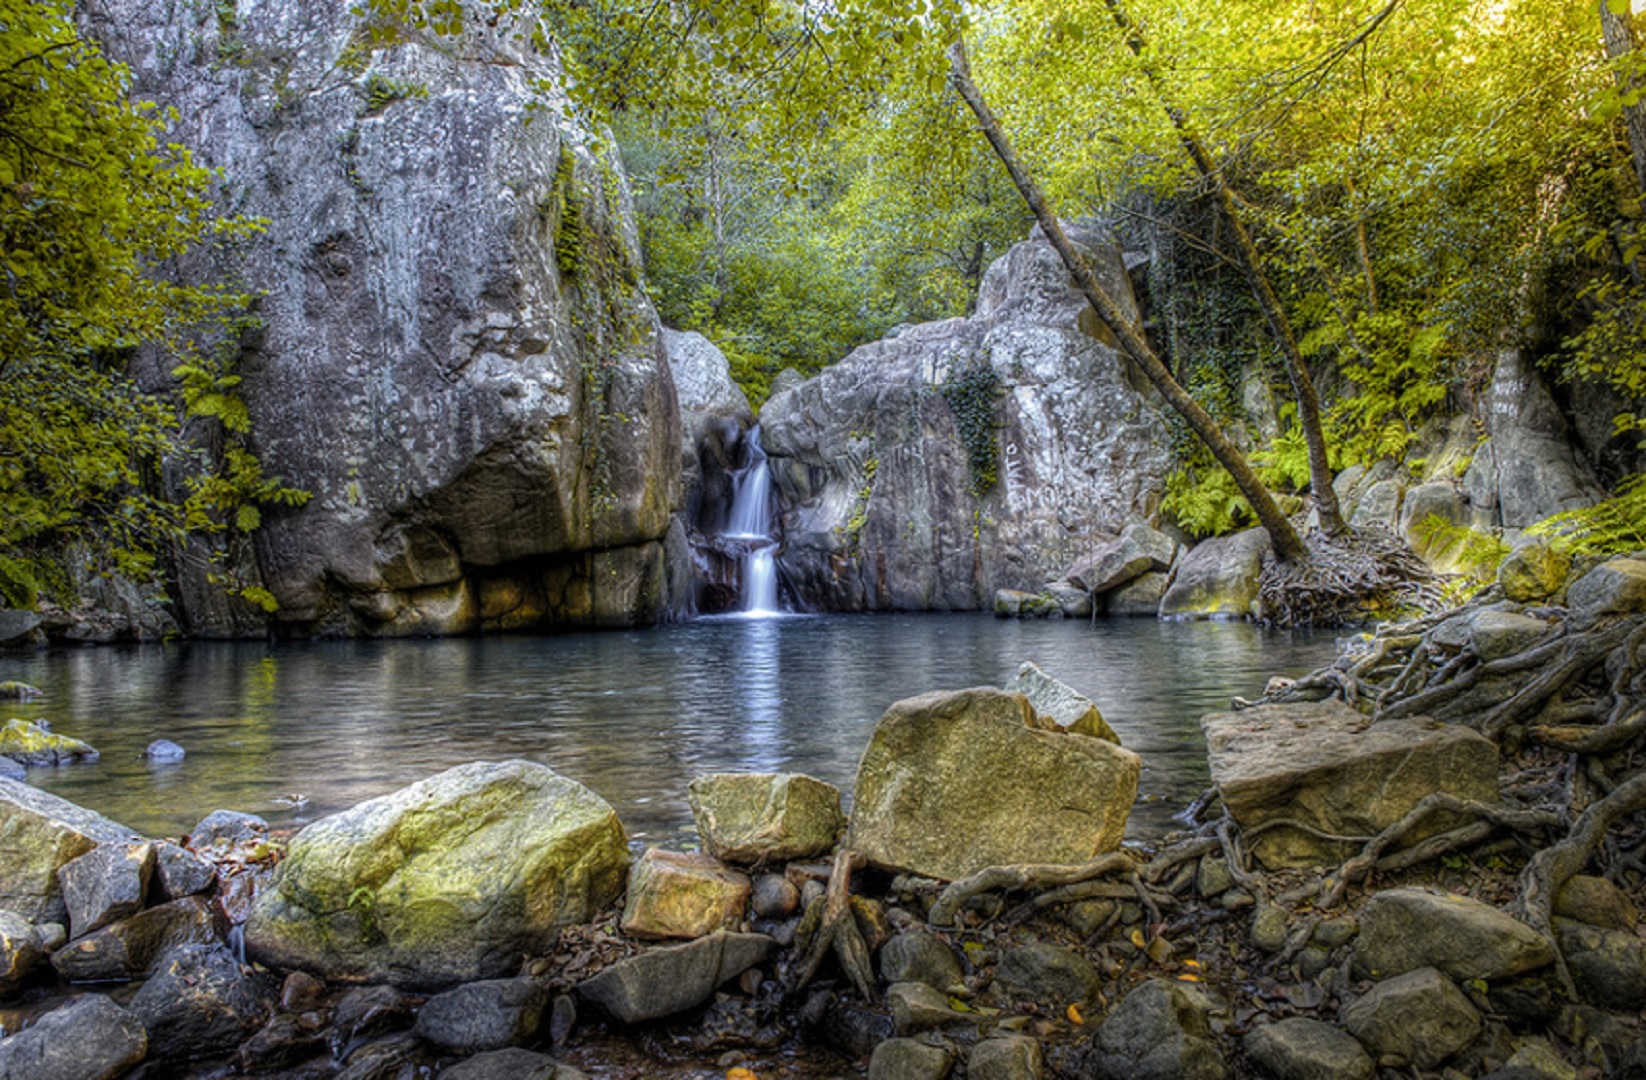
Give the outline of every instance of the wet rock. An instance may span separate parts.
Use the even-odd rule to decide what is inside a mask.
[[[169,764],[184,761],[187,752],[179,745],[169,740],[160,739],[152,742],[144,749],[144,758],[154,763],[163,764]]]
[[[58,871],[59,882],[68,914],[71,937],[80,937],[142,910],[155,862],[153,845],[105,843],[63,865]]]
[[[347,1047],[379,1036],[408,1029],[414,1022],[413,1011],[405,994],[391,986],[377,985],[350,990],[339,1000],[333,1012],[330,1045],[333,1055],[342,1058]]]
[[[1516,613],[1488,610],[1480,613],[1472,622],[1471,635],[1476,651],[1484,662],[1489,662],[1515,655],[1530,647],[1548,632],[1549,624],[1543,620]]]
[[[463,985],[430,998],[419,1011],[414,1030],[423,1039],[447,1051],[465,1054],[529,1044],[537,1038],[550,998],[544,987],[523,979],[481,981]]]
[[[1068,576],[1071,581],[1094,594],[1106,594],[1124,586],[1145,574],[1169,569],[1176,557],[1177,545],[1170,537],[1145,525],[1134,523],[1125,528],[1117,539],[1102,546],[1094,554],[1078,563]]]
[[[20,782],[0,778],[0,833],[8,841],[0,846],[0,906],[34,922],[67,922],[67,915],[57,878],[58,868],[103,842],[125,843],[138,837],[133,831],[102,816]]]
[[[816,857],[832,850],[845,824],[838,788],[802,774],[724,773],[697,777],[688,786],[688,797],[697,830],[710,853],[722,861],[738,864],[785,861]]]
[[[195,896],[149,908],[80,938],[52,954],[52,963],[62,977],[72,982],[96,982],[135,979],[151,974],[164,952],[182,945],[209,945],[221,941],[227,925],[205,901]]]
[[[782,920],[798,911],[800,898],[799,889],[782,874],[762,874],[755,879],[751,899],[751,908],[756,916],[766,919]]]
[[[165,1060],[207,1057],[234,1049],[270,1015],[272,1001],[271,988],[260,978],[249,976],[226,947],[218,945],[187,945],[167,951],[154,973],[132,999],[130,1009],[148,1031],[150,1057]]]
[[[1628,895],[1605,878],[1588,875],[1575,875],[1567,880],[1556,894],[1553,910],[1554,914],[1592,925],[1617,930],[1632,931],[1639,919],[1639,912]]]
[[[1062,615],[1067,618],[1089,618],[1093,612],[1093,599],[1089,591],[1079,587],[1064,579],[1046,583],[1041,589],[1041,594],[1048,596],[1057,604]]]
[[[742,921],[752,886],[747,876],[722,866],[717,860],[704,854],[671,852],[655,847],[649,849],[630,867],[626,901],[620,927],[625,934],[644,939],[682,938],[695,939],[719,929],[734,929]]]
[[[766,935],[718,932],[684,945],[652,949],[617,962],[577,986],[577,993],[627,1025],[672,1015],[706,1004],[719,986],[766,960],[776,944]]]
[[[1039,1042],[1032,1037],[1008,1035],[990,1038],[980,1042],[973,1048],[968,1061],[968,1080],[1041,1080],[1045,1071],[1044,1057]]]
[[[241,1046],[237,1058],[242,1071],[254,1073],[283,1069],[326,1052],[326,1042],[313,1019],[287,1014],[273,1017]]]
[[[1007,691],[1023,694],[1041,719],[1056,725],[1056,730],[1105,740],[1120,745],[1120,738],[1106,722],[1093,702],[1062,682],[1053,678],[1032,662],[1026,662],[1020,666],[1016,675],[1005,687]]]
[[[993,610],[997,618],[1045,618],[1061,616],[1063,608],[1056,598],[1046,592],[1031,592],[1013,589],[1000,589],[994,593]]]
[[[294,1014],[305,1013],[318,1007],[325,994],[325,984],[306,972],[296,971],[288,974],[282,984],[279,1002],[280,1011]]]
[[[1423,798],[1438,791],[1490,804],[1498,798],[1498,758],[1496,745],[1465,726],[1439,724],[1426,717],[1399,718],[1368,726],[1366,717],[1338,700],[1311,703],[1260,706],[1237,712],[1209,714],[1200,722],[1207,741],[1209,769],[1228,812],[1244,829],[1251,830],[1274,818],[1293,818],[1334,835],[1374,835],[1399,820]],[[1296,829],[1273,828],[1254,841],[1253,854],[1269,867],[1333,865],[1357,851],[1358,846],[1321,839]],[[1408,843],[1452,826],[1450,821],[1438,815]]]
[[[1342,1011],[1342,1023],[1382,1064],[1411,1065],[1421,1069],[1432,1069],[1472,1042],[1481,1030],[1481,1017],[1467,998],[1450,979],[1433,967],[1426,967],[1380,982]]]
[[[270,887],[259,896],[244,929],[249,954],[276,968],[307,970],[328,978],[364,978],[428,987],[506,975],[516,970],[521,956],[561,927],[587,919],[621,892],[629,858],[623,829],[610,805],[586,788],[536,763],[469,763],[309,825],[294,837]]]
[[[1089,1075],[1100,1080],[1223,1080],[1231,1073],[1210,1033],[1209,1006],[1202,995],[1184,985],[1154,978],[1131,991],[1112,1011],[1094,1036],[1086,1060]]]
[[[432,1074],[434,1062],[430,1053],[420,1040],[408,1033],[393,1035],[367,1042],[348,1051],[343,1070],[334,1074],[331,1080],[417,1080]]]
[[[212,862],[193,852],[165,841],[154,843],[155,861],[154,877],[158,884],[162,898],[173,900],[208,892],[217,884],[217,870]]]
[[[438,1080],[572,1080],[572,1076],[582,1076],[577,1071],[560,1065],[548,1055],[517,1047],[512,1047],[477,1054],[440,1072]]]
[[[1568,590],[1567,601],[1571,621],[1574,628],[1583,629],[1606,617],[1646,613],[1646,559],[1619,557],[1602,564],[1572,583]]]
[[[1083,957],[1068,949],[1046,942],[1034,942],[1005,951],[997,968],[996,979],[1018,998],[1059,1007],[1074,1004],[1082,1005],[1097,999],[1102,980],[1095,967]]]
[[[1161,600],[1159,611],[1162,618],[1251,618],[1256,612],[1263,556],[1269,547],[1268,535],[1261,529],[1251,529],[1227,536],[1208,539],[1197,545],[1180,559],[1172,583]]]
[[[1646,1007],[1646,942],[1627,931],[1609,929],[1560,919],[1556,926],[1556,935],[1579,994],[1585,1001],[1603,1008],[1621,1011],[1635,1011]]]
[[[1571,565],[1570,557],[1556,550],[1545,541],[1538,540],[1520,544],[1515,547],[1498,567],[1497,580],[1508,600],[1518,603],[1539,603],[1552,597],[1564,587]]]
[[[13,646],[25,644],[35,638],[35,633],[41,625],[41,617],[36,612],[13,609],[2,609],[0,613],[0,646]]]
[[[1534,970],[1553,962],[1554,953],[1543,937],[1511,916],[1476,899],[1413,888],[1383,890],[1368,901],[1360,914],[1360,933],[1356,944],[1355,971],[1365,977],[1385,978],[1432,966],[1453,980],[1494,979]]]
[[[256,815],[230,810],[219,809],[212,812],[198,822],[190,832],[189,837],[196,848],[227,846],[259,840],[266,836],[269,827],[266,820]]]
[[[9,719],[0,730],[0,754],[24,765],[45,766],[68,765],[76,762],[96,760],[99,755],[95,748],[80,740],[52,733],[43,725],[19,719]]]
[[[911,1038],[893,1038],[877,1045],[870,1058],[868,1073],[870,1080],[945,1080],[950,1074],[953,1064],[953,1057],[945,1048],[928,1045]]]
[[[0,682],[0,700],[28,701],[43,696],[43,692],[33,685],[18,681],[7,680]],[[4,638],[0,638],[0,645],[5,643]],[[0,629],[0,635],[5,632]]]
[[[1307,1017],[1291,1017],[1255,1028],[1244,1037],[1243,1046],[1246,1056],[1276,1080],[1373,1080],[1376,1071],[1374,1062],[1356,1039],[1333,1025]]]
[[[894,1028],[899,1035],[909,1035],[946,1028],[976,1024],[977,1015],[960,1012],[951,1007],[947,994],[923,983],[894,983],[887,989],[886,1002],[892,1015]]]
[[[0,1080],[112,1080],[145,1059],[149,1042],[143,1025],[137,1017],[101,994],[87,994],[51,1011],[25,1030],[0,1040]]]
[[[9,911],[0,910],[0,999],[7,998],[17,992],[34,968],[44,958],[41,943],[35,928],[29,921]]]
[[[880,867],[953,881],[988,865],[1022,863],[1079,863],[1118,847],[1135,794],[1140,765],[1136,755],[1101,739],[1039,730],[1035,712],[1023,695],[981,688],[928,694],[893,704],[880,721],[858,766],[848,844]]]
[[[953,950],[935,935],[923,929],[915,928],[897,935],[882,948],[878,957],[881,976],[887,983],[918,982],[947,993],[964,985],[962,967]]]

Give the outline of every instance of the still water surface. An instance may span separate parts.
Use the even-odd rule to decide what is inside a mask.
[[[563,636],[263,644],[211,643],[53,651],[0,662],[0,678],[24,679],[46,691],[43,700],[0,706],[0,717],[49,718],[55,731],[87,740],[103,753],[97,762],[31,772],[31,782],[150,835],[177,835],[216,807],[258,812],[277,824],[302,823],[467,761],[528,757],[586,784],[612,802],[636,842],[688,843],[695,838],[684,792],[692,777],[714,771],[800,771],[849,789],[857,762],[879,716],[892,701],[931,690],[1002,684],[1028,659],[1091,698],[1144,765],[1132,836],[1158,835],[1207,782],[1199,716],[1226,707],[1231,694],[1256,695],[1271,674],[1299,675],[1327,663],[1335,650],[1330,636],[1266,631],[1241,623],[1001,621],[985,615],[898,615],[706,620],[648,630]],[[170,738],[188,751],[179,765],[150,765],[140,754],[156,738]],[[308,801],[298,809],[284,803],[298,794]]]

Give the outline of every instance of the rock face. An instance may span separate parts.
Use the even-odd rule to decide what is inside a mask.
[[[1364,715],[1336,700],[1317,703],[1261,706],[1238,712],[1206,715],[1201,722],[1207,741],[1210,773],[1229,813],[1246,830],[1274,818],[1295,818],[1329,834],[1344,836],[1373,835],[1397,821],[1426,795],[1439,791],[1490,804],[1497,800],[1497,751],[1494,743],[1465,727],[1439,724],[1425,717],[1401,718],[1367,726]],[[1266,832],[1253,844],[1253,853],[1269,867],[1304,866],[1337,861],[1353,853],[1351,847],[1294,829],[1276,828]],[[1414,831],[1413,840],[1448,826],[1438,815],[1430,832]]]
[[[1137,756],[1108,741],[1062,732],[1053,721],[1041,719],[1024,695],[986,688],[928,694],[898,702],[885,713],[863,755],[856,776],[848,845],[882,867],[953,880],[992,864],[1081,862],[1119,846],[1136,789],[1141,765]]]
[[[272,886],[260,896],[245,927],[248,952],[274,966],[307,970],[331,977],[431,986],[512,974],[521,954],[564,925],[587,919],[621,892],[628,864],[625,834],[610,806],[588,789],[538,764],[513,761],[464,765],[309,825],[294,838]]]
[[[1480,445],[1463,480],[1470,503],[1488,525],[1520,529],[1558,512],[1592,504],[1603,495],[1591,474],[1577,459],[1570,444],[1567,424],[1541,377],[1519,350],[1509,349],[1500,354],[1485,405],[1488,439]]]
[[[1091,311],[1048,242],[1034,238],[1015,246],[986,272],[974,316],[914,326],[889,339],[866,345],[804,384],[775,393],[761,410],[762,434],[781,495],[786,546],[780,562],[803,601],[813,608],[840,610],[984,610],[1000,588],[1033,589],[1056,578],[1129,522],[1154,510],[1168,463],[1164,429],[1155,407],[1118,352],[1104,342]],[[1071,237],[1085,247],[1103,284],[1132,311],[1131,290],[1119,252],[1095,231],[1074,229]]]
[[[60,867],[102,843],[124,843],[136,837],[134,831],[88,810],[14,780],[0,778],[0,907],[35,922],[67,923],[67,913],[56,874]]]
[[[258,329],[242,339],[239,372],[265,468],[314,496],[304,508],[265,512],[257,570],[281,605],[275,619],[294,631],[409,635],[526,626],[623,624],[654,619],[662,606],[663,540],[678,495],[679,420],[656,316],[640,288],[638,242],[619,164],[585,132],[564,121],[557,61],[519,44],[530,35],[508,23],[452,42],[410,34],[380,45],[350,6],[318,0],[214,8],[175,1],[98,0],[86,6],[89,32],[134,71],[136,95],[179,109],[175,133],[201,164],[222,169],[224,205],[269,223],[234,255],[198,256],[182,270],[191,280],[230,281],[260,295]],[[190,624],[206,633],[250,633],[259,623],[208,587],[202,574],[183,589]]]

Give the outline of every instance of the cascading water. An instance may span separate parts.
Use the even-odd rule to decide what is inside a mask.
[[[767,456],[761,447],[758,424],[748,432],[748,463],[734,481],[730,511],[723,537],[746,543],[742,569],[742,610],[747,614],[776,614],[778,610],[775,552],[777,545],[773,535],[774,518],[772,484]]]

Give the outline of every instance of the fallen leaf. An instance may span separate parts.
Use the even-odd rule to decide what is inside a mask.
[[[1079,1010],[1075,1004],[1070,1004],[1067,1008],[1066,1015],[1069,1021],[1076,1026],[1084,1026],[1084,1020]]]

